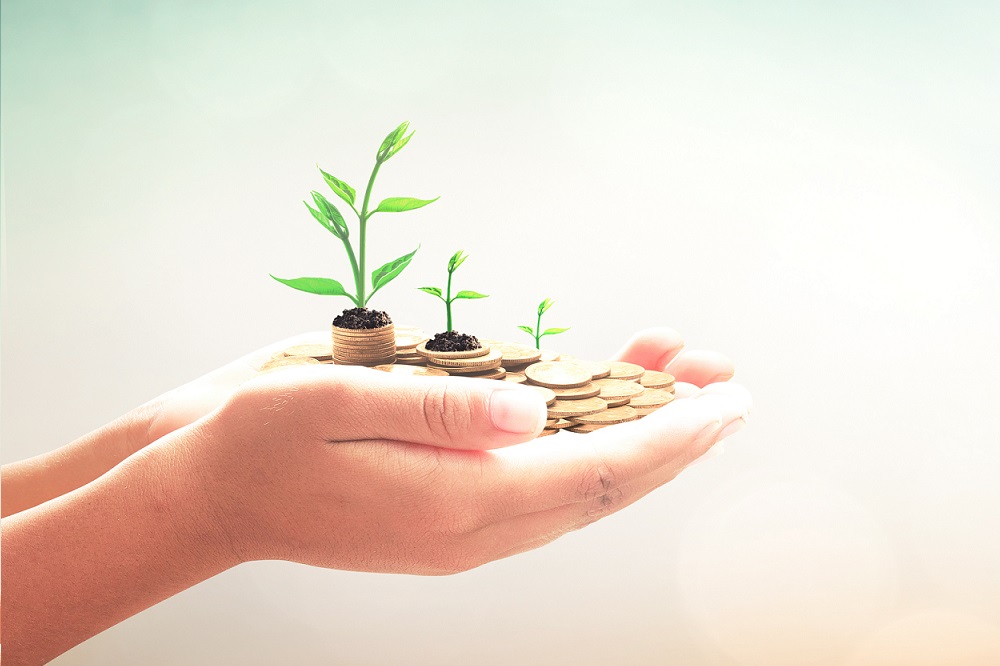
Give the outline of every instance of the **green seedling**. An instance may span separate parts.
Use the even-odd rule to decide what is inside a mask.
[[[371,273],[371,290],[366,289],[367,225],[372,216],[378,213],[396,213],[417,209],[436,201],[438,197],[428,200],[406,197],[393,197],[382,200],[374,210],[369,209],[370,198],[375,180],[381,166],[399,152],[409,141],[413,134],[405,135],[410,123],[404,122],[387,135],[378,150],[374,167],[367,185],[360,211],[356,207],[356,190],[345,182],[320,169],[321,174],[331,190],[351,208],[359,220],[358,251],[356,255],[350,239],[349,229],[340,210],[317,191],[310,192],[316,208],[304,202],[312,215],[323,227],[342,241],[351,264],[354,279],[355,293],[349,293],[342,283],[331,278],[311,277],[284,279],[271,275],[275,280],[295,289],[321,295],[347,296],[357,307],[365,307],[372,296],[401,273],[409,264],[419,247],[410,253],[384,264]]]
[[[549,298],[545,298],[539,305],[537,311],[537,320],[535,328],[523,325],[517,327],[535,338],[536,349],[540,349],[540,342],[541,338],[549,335],[559,334],[570,330],[570,328],[549,328],[542,331],[541,326],[541,321],[542,315],[555,303]]]
[[[488,295],[468,290],[461,290],[453,296],[451,295],[452,287],[452,278],[454,273],[457,269],[468,257],[462,250],[458,250],[450,259],[448,263],[448,271],[447,290],[444,294],[441,289],[436,287],[419,287],[420,290],[435,296],[443,301],[446,305],[447,321],[447,331],[453,331],[452,304],[454,300],[463,299],[479,299],[488,297]]]

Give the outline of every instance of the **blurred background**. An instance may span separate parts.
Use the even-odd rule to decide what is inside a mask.
[[[1000,439],[997,435],[1000,320],[1000,4],[988,2],[247,2],[2,0],[2,460],[8,462],[56,448],[158,395],[258,347],[304,331],[325,329],[347,301],[292,291],[267,275],[350,277],[340,244],[312,220],[300,201],[325,186],[315,164],[362,189],[383,136],[406,119],[416,136],[381,172],[374,196],[442,197],[430,207],[372,222],[369,263],[376,266],[423,244],[409,269],[371,302],[402,323],[442,330],[443,307],[415,287],[444,282],[446,259],[460,247],[470,254],[455,283],[492,296],[456,304],[456,328],[530,343],[520,331],[544,296],[557,300],[545,323],[573,328],[548,344],[581,357],[606,357],[641,327],[669,324],[693,347],[727,351],[756,399],[750,427],[729,441],[725,455],[702,463],[628,510],[534,552],[447,578],[365,575],[265,561],[231,570],[109,630],[58,659],[57,664],[471,664],[983,664],[1000,662]]]

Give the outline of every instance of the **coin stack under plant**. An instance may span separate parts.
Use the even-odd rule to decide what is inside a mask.
[[[340,365],[356,365],[373,366],[395,362],[396,340],[393,324],[374,329],[349,329],[333,326],[333,363]]]
[[[620,362],[601,362],[573,360],[535,363],[525,368],[524,374],[529,385],[546,389],[552,393],[552,400],[548,402],[548,419],[541,436],[550,435],[563,428],[580,433],[588,433],[612,425],[632,421],[645,416],[673,400],[674,378],[667,373],[646,370],[635,364]]]
[[[442,370],[451,375],[480,378],[495,379],[504,379],[506,371],[501,365],[502,353],[498,350],[493,350],[488,346],[483,346],[477,349],[464,351],[452,351],[444,352],[428,350],[424,341],[415,347],[416,352],[426,359],[427,367]]]

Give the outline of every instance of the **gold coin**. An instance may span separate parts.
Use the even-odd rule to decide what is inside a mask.
[[[575,399],[583,399],[596,396],[600,393],[600,387],[592,381],[582,386],[578,387],[556,389],[552,389],[558,398],[570,400]]]
[[[429,350],[426,347],[426,342],[422,342],[415,347],[417,353],[429,358],[438,359],[458,359],[473,358],[486,355],[490,353],[490,347],[484,346],[477,349],[462,351],[455,351],[445,352]]]
[[[344,350],[337,348],[334,352],[333,359],[339,358],[343,359],[348,358],[352,358],[363,359],[395,357],[394,350],[366,350],[362,351],[350,350]]]
[[[593,379],[601,379],[609,376],[611,372],[611,366],[609,362],[597,361],[591,361],[576,359],[572,359],[572,362],[582,365],[590,370]],[[564,354],[560,359],[564,361],[567,360]]]
[[[552,405],[556,400],[556,395],[553,390],[545,387],[537,386],[530,386],[530,388],[534,390],[542,396],[546,403],[546,405]]]
[[[556,429],[544,428],[541,432],[536,438],[538,438],[553,435],[559,431]]]
[[[272,359],[264,363],[259,372],[267,372],[281,368],[302,365],[320,364],[318,360],[311,357],[301,356],[293,356],[276,359]]]
[[[554,362],[560,360],[561,356],[559,352],[552,350],[543,349],[539,351],[541,352],[540,361],[545,362]]]
[[[626,397],[620,397],[622,398],[605,399],[607,403],[609,408],[613,408],[630,404],[630,398]]]
[[[493,364],[469,367],[458,367],[442,366],[435,363],[433,359],[427,359],[427,363],[428,367],[433,367],[447,371],[449,374],[460,375],[472,375],[482,373],[488,370],[499,368],[499,358]]]
[[[426,358],[422,357],[403,357],[397,356],[395,362],[395,363],[399,364],[417,366],[425,366],[427,362]]]
[[[419,366],[388,364],[374,366],[375,369],[395,374],[418,376],[448,376],[447,372],[438,369]]]
[[[675,380],[674,376],[665,372],[646,370],[639,380],[639,383],[643,386],[650,389],[659,389],[674,385]]]
[[[513,365],[530,364],[537,361],[541,358],[541,351],[534,348],[512,343],[503,343],[496,348],[502,352],[503,363]]]
[[[580,433],[585,434],[594,432],[603,428],[608,427],[607,425],[587,424],[575,424],[572,426],[565,429],[575,433]]]
[[[534,384],[551,388],[569,388],[583,386],[591,381],[592,376],[589,370],[583,366],[570,362],[541,362],[530,365],[525,370],[525,374],[528,380]]]
[[[576,400],[563,400],[557,399],[555,403],[548,408],[548,418],[566,418],[583,416],[596,413],[608,409],[606,402],[598,397]]]
[[[640,418],[647,416],[658,410],[663,407],[642,407],[640,408],[634,408]]]
[[[609,408],[605,410],[594,414],[572,417],[568,419],[578,424],[597,425],[611,425],[636,420],[638,415],[635,409],[629,406],[618,406],[620,407]]]
[[[476,374],[464,375],[468,377],[498,380],[503,380],[507,373],[505,369],[501,367],[491,369],[481,374]]]
[[[492,350],[480,356],[469,358],[443,358],[435,356],[429,356],[429,360],[436,365],[443,367],[464,368],[481,367],[496,367],[500,365],[502,360],[502,353],[498,350]]]
[[[523,372],[510,371],[508,368],[505,380],[514,383],[525,383],[527,379]]]
[[[631,398],[641,394],[646,390],[639,384],[634,382],[608,378],[593,381],[600,387],[599,395],[602,399],[615,401],[624,398]]]
[[[629,381],[637,380],[646,372],[644,368],[636,364],[618,361],[608,362],[611,367],[611,372],[607,378]]]
[[[287,356],[298,356],[315,358],[319,360],[332,357],[332,346],[325,344],[304,344],[292,346],[286,349],[282,352]]]
[[[422,342],[426,341],[428,337],[415,333],[401,333],[398,329],[395,333],[395,346],[399,349],[412,349]]]
[[[639,395],[632,397],[629,404],[635,408],[659,408],[674,400],[674,395],[662,389],[648,388]]]
[[[546,424],[546,428],[557,429],[561,429],[569,427],[575,424],[572,421],[565,419],[560,418],[555,420],[554,424],[550,426]]]

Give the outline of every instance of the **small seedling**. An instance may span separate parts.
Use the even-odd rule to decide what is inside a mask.
[[[320,169],[324,179],[333,192],[351,207],[359,221],[358,250],[356,255],[349,236],[349,230],[343,216],[337,208],[319,192],[311,191],[315,208],[304,202],[312,215],[323,227],[342,241],[351,264],[356,292],[351,293],[337,280],[320,277],[306,277],[291,279],[284,279],[271,275],[276,280],[295,289],[321,295],[347,296],[357,307],[364,308],[373,295],[400,274],[409,264],[419,247],[412,252],[387,263],[371,273],[371,290],[366,289],[367,225],[372,216],[378,213],[395,213],[417,209],[434,202],[437,198],[428,200],[406,197],[393,197],[382,200],[374,210],[369,209],[370,198],[375,180],[381,166],[399,152],[409,141],[413,134],[405,135],[410,123],[404,122],[386,136],[378,150],[374,167],[367,185],[360,211],[356,208],[356,190],[345,182]]]
[[[457,269],[468,257],[462,250],[458,250],[450,259],[448,263],[448,272],[447,289],[446,293],[442,293],[442,289],[435,287],[421,287],[418,289],[435,296],[442,300],[446,304],[447,324],[446,331],[453,331],[452,304],[454,300],[463,299],[479,299],[488,297],[488,295],[468,290],[462,290],[453,296],[451,295],[452,281],[453,274]]]
[[[536,348],[540,349],[540,341],[542,337],[562,333],[571,329],[567,328],[549,328],[542,331],[541,326],[541,316],[555,303],[549,298],[545,298],[539,305],[537,311],[537,322],[535,328],[523,325],[518,326],[519,329],[533,336],[535,340]]]

